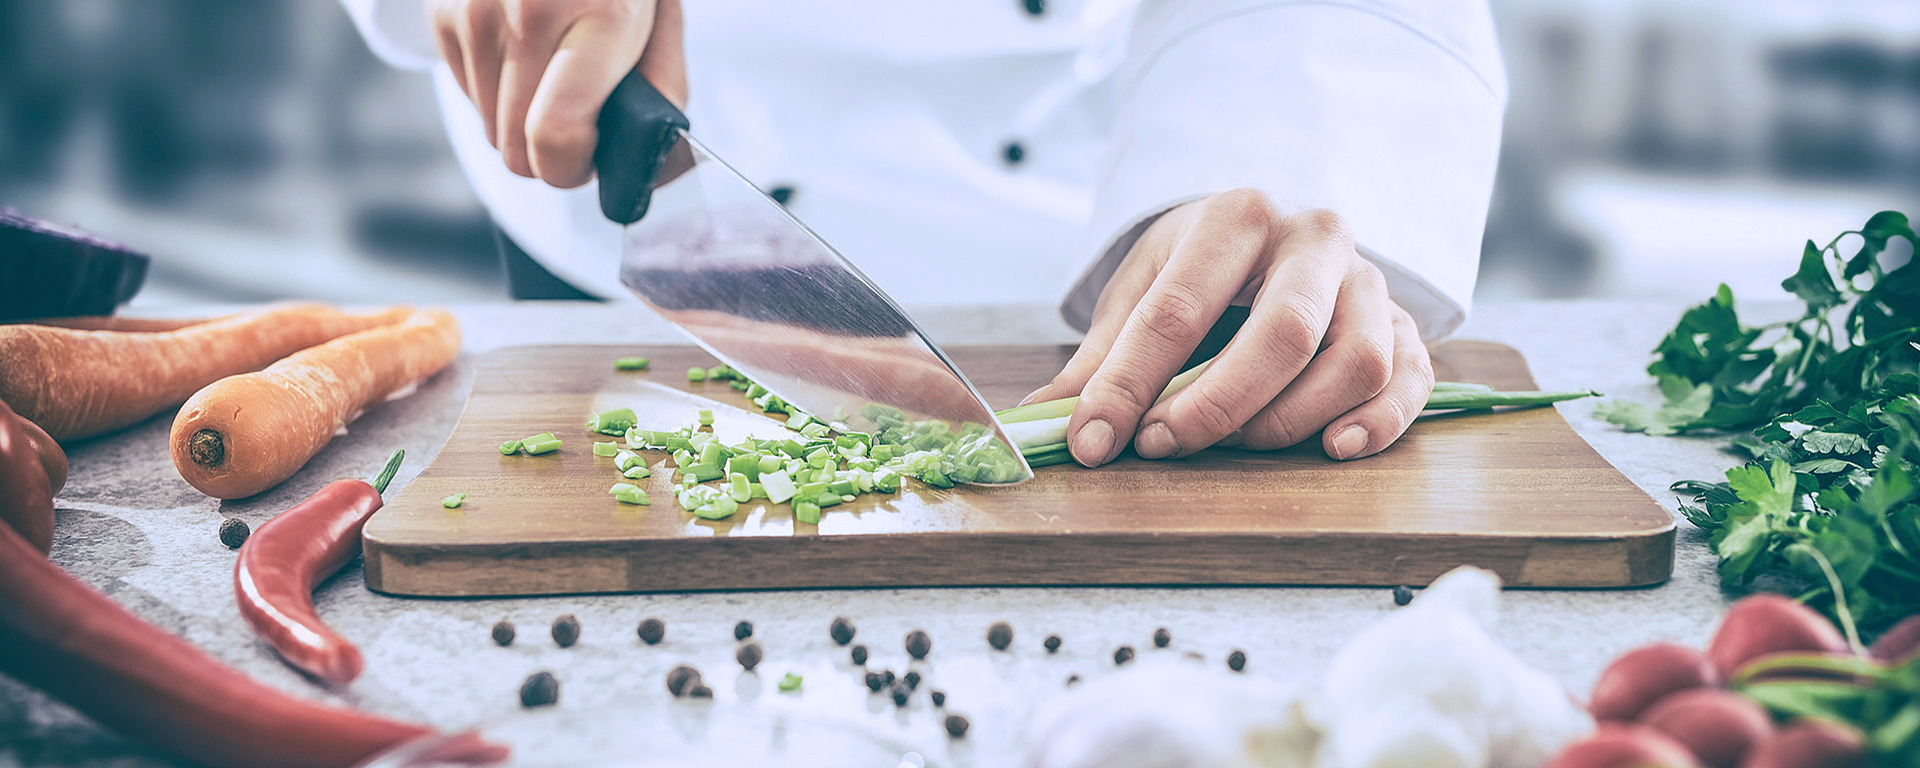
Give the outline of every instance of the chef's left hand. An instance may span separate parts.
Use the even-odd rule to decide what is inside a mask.
[[[1400,436],[1422,410],[1435,381],[1430,358],[1410,315],[1390,299],[1382,273],[1358,254],[1346,225],[1332,211],[1283,208],[1257,190],[1242,189],[1217,194],[1173,209],[1153,223],[1131,249],[1098,300],[1088,335],[1061,373],[1027,401],[1081,395],[1068,429],[1071,453],[1082,465],[1097,466],[1113,460],[1132,441],[1137,455],[1150,459],[1184,456],[1218,443],[1258,450],[1283,448],[1320,434],[1324,451],[1334,459],[1353,459],[1380,452]],[[1250,307],[1248,319],[1208,369],[1191,385],[1158,406],[1154,401],[1230,303]]]

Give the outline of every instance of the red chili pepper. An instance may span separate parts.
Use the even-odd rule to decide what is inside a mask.
[[[362,528],[371,514],[383,505],[382,493],[398,468],[405,452],[396,451],[374,483],[352,478],[335,482],[259,527],[242,545],[235,568],[235,590],[241,617],[290,665],[323,682],[341,687],[358,677],[365,664],[357,646],[329,628],[319,617],[313,603],[312,589],[360,554]]]
[[[49,475],[22,419],[4,402],[0,400],[0,519],[10,526],[43,557],[50,548],[53,530],[54,511]]]
[[[300,700],[258,683],[212,659],[194,646],[148,623],[55,566],[9,527],[0,526],[0,672],[48,693],[112,730],[200,765],[223,767],[346,768],[388,748],[433,732],[428,728]],[[503,759],[504,750],[471,739],[452,752],[460,760],[476,763]]]

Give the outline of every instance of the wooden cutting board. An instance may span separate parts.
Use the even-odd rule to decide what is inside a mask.
[[[619,504],[607,492],[620,478],[610,459],[593,456],[585,421],[595,411],[631,405],[647,428],[679,428],[712,407],[717,434],[729,443],[775,425],[725,383],[688,383],[685,371],[714,361],[695,347],[548,346],[503,349],[481,356],[466,411],[438,458],[365,526],[365,580],[374,590],[403,595],[462,596],[767,588],[968,585],[1261,584],[1422,585],[1461,563],[1490,568],[1516,587],[1623,587],[1660,583],[1672,573],[1674,517],[1583,442],[1554,408],[1422,417],[1394,447],[1371,458],[1343,463],[1326,459],[1317,441],[1273,454],[1213,449],[1180,461],[1144,461],[1130,455],[1092,471],[1073,465],[1041,468],[1033,481],[1012,487],[933,489],[913,483],[898,496],[873,494],[825,511],[818,525],[795,523],[788,510],[754,500],[727,521],[701,520],[678,508],[661,451],[645,453],[656,474],[641,483],[655,503],[646,507]],[[947,350],[994,407],[1008,407],[1060,369],[1070,346],[982,346]],[[1440,379],[1481,382],[1503,389],[1535,389],[1522,357],[1508,346],[1457,340],[1435,350]],[[561,436],[564,448],[541,456],[501,456],[499,443],[544,431]],[[615,372],[610,363],[620,354],[652,357],[648,372]],[[448,510],[441,499],[466,492],[464,507]]]

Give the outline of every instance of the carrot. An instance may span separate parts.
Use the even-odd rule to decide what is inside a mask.
[[[178,319],[170,318],[136,318],[113,315],[94,315],[35,319],[20,321],[21,324],[49,326],[88,331],[147,332],[172,331],[207,322],[207,318]]]
[[[460,350],[458,323],[445,310],[417,311],[404,322],[351,334],[289,356],[258,372],[227,377],[196,393],[176,415],[170,438],[173,463],[189,484],[211,496],[230,500],[259,493],[291,477],[346,424],[366,409],[449,365]]]
[[[0,325],[0,396],[22,416],[36,423],[58,441],[69,441],[127,427],[188,399],[194,392],[224,377],[258,369],[292,353],[343,335],[401,321],[411,311],[403,308],[372,314],[349,314],[328,306],[311,304],[281,307],[239,314],[171,331],[147,332],[89,331],[30,325]]]

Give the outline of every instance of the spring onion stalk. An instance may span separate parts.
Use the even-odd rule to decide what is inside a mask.
[[[462,506],[467,495],[466,493],[462,492],[445,497],[442,502],[443,507],[449,509],[456,509]]]
[[[632,356],[619,357],[614,360],[613,366],[616,371],[633,371],[646,370],[650,364],[650,359],[646,357]]]
[[[1430,409],[1485,409],[1504,406],[1536,406],[1577,399],[1599,396],[1597,391],[1569,391],[1553,392],[1537,391],[1499,392],[1490,390],[1464,390],[1436,391],[1430,396],[1425,408]]]
[[[606,442],[594,441],[592,449],[593,455],[600,457],[614,457],[619,451],[617,444],[613,442]]]

